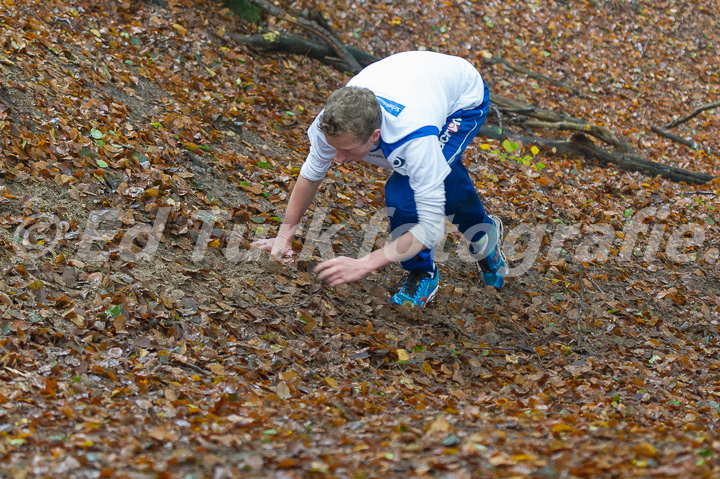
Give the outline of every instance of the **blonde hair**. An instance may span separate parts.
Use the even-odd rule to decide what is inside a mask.
[[[342,87],[334,92],[329,98],[325,106],[324,112],[319,120],[319,130],[329,137],[337,137],[349,132],[353,134],[356,140],[364,142],[368,140],[374,131],[380,128],[382,123],[382,115],[380,106],[374,93],[369,89],[358,87]]]

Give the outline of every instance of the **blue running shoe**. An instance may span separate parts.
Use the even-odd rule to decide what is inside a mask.
[[[436,265],[433,278],[429,272],[422,270],[414,270],[410,272],[402,289],[391,298],[394,303],[413,307],[418,306],[424,308],[437,292],[439,284],[439,273]]]
[[[500,219],[496,216],[489,216],[495,227],[494,231],[489,232],[483,239],[492,241],[486,246],[492,248],[491,252],[481,259],[477,261],[479,272],[482,275],[485,285],[494,287],[499,291],[504,283],[504,279],[507,269],[507,261],[502,250],[502,243],[504,238],[503,225]]]

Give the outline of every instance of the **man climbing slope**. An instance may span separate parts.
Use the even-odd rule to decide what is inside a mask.
[[[386,183],[385,200],[390,220],[392,242],[361,258],[338,257],[321,262],[315,269],[318,279],[332,286],[355,281],[392,262],[400,262],[408,274],[403,288],[392,297],[395,303],[424,307],[438,291],[439,273],[433,258],[434,246],[444,239],[445,216],[456,225],[470,243],[470,254],[477,262],[485,284],[501,289],[507,265],[502,250],[503,226],[499,218],[487,215],[460,157],[485,120],[489,107],[489,91],[480,74],[469,62],[461,58],[432,52],[418,51],[394,54],[365,68],[342,88],[334,92],[308,130],[311,147],[290,198],[285,216],[276,238],[262,240],[258,246],[276,256],[291,255],[293,234],[333,161],[339,164],[362,161],[392,170],[392,175]]]

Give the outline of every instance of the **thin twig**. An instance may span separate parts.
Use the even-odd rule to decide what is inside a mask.
[[[603,290],[600,287],[594,280],[595,279],[590,278],[590,280],[592,283],[598,290],[601,294],[605,294]]]
[[[578,316],[577,324],[578,336],[578,348],[581,348],[582,336],[581,327],[582,317],[584,310],[584,285],[583,281],[584,273],[584,267],[581,263],[581,268],[579,276],[580,284],[580,310]]]
[[[486,350],[490,351],[491,350],[506,351],[529,352],[536,352],[533,348],[529,346],[509,347],[501,347],[489,346],[485,347],[481,346],[463,346],[464,349],[479,350]]]
[[[693,112],[686,116],[673,121],[669,123],[664,126],[665,129],[669,129],[673,128],[694,118],[704,111],[720,107],[720,100],[715,102],[709,103],[701,106],[694,110]]]
[[[491,107],[495,113],[498,119],[498,122],[500,131],[503,131],[502,116],[501,112],[500,111],[495,105],[491,103]]]
[[[648,39],[645,43],[645,44],[642,48],[640,54],[641,52],[641,59],[643,58],[645,53],[646,49],[650,42],[650,38],[648,38]]]
[[[171,357],[171,361],[176,364],[182,367],[186,367],[196,372],[205,376],[212,376],[212,373],[205,369],[194,364],[188,362],[184,362],[174,357]]]
[[[513,71],[524,74],[532,78],[549,82],[561,88],[565,88],[567,89],[576,95],[581,97],[586,98],[582,91],[563,82],[541,74],[531,69],[513,64],[501,57],[497,56],[494,56],[484,61],[491,64],[500,64],[507,69]]]

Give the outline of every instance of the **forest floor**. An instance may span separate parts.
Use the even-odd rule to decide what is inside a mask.
[[[332,289],[316,282],[311,267],[332,253],[354,256],[386,239],[382,189],[387,174],[364,165],[332,169],[297,238],[295,258],[278,262],[251,247],[253,239],[274,235],[308,147],[305,131],[329,94],[350,77],[302,56],[259,55],[234,42],[225,34],[258,32],[216,2],[49,1],[5,0],[0,24],[0,477],[19,478],[425,477],[652,478],[717,477],[720,472],[719,237],[717,228],[720,184],[686,185],[605,167],[521,145],[512,152],[498,142],[477,138],[463,158],[489,212],[503,218],[513,273],[500,293],[482,285],[458,234],[451,232],[439,252],[441,291],[424,311],[390,304],[404,277],[399,266],[389,266],[354,284]],[[718,98],[720,27],[714,13],[696,2],[589,2],[574,6],[560,2],[428,2],[416,0],[392,4],[284,4],[294,10],[321,8],[345,42],[379,56],[419,47],[459,55],[474,61],[495,92],[604,125],[653,161],[720,176],[720,115],[713,109],[678,129],[706,149],[696,151],[654,135],[648,126],[664,124]],[[493,54],[580,87],[585,96],[481,62]],[[290,28],[263,17],[261,28]]]

